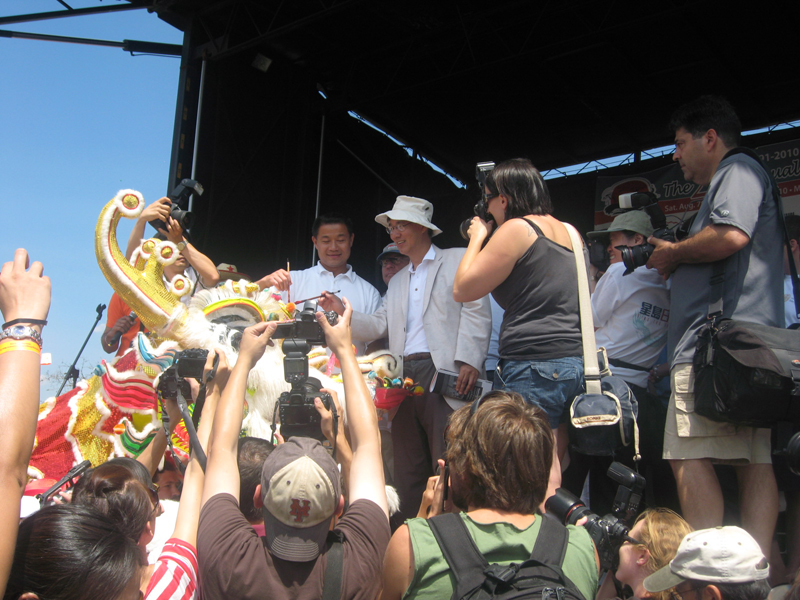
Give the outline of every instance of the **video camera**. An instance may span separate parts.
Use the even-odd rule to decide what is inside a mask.
[[[584,516],[588,521],[583,525],[589,533],[596,547],[600,560],[601,568],[605,570],[616,570],[619,558],[618,550],[625,541],[636,542],[628,536],[629,530],[628,525],[637,514],[646,483],[645,478],[618,462],[613,462],[609,468],[607,473],[610,478],[619,484],[611,513],[601,517],[593,513],[576,496],[561,487],[545,503],[546,510],[565,524],[574,524]]]
[[[658,197],[653,192],[635,192],[619,195],[619,208],[625,210],[643,210],[649,217],[654,230],[652,236],[666,241],[673,242],[682,239],[687,235],[693,219],[684,221],[672,228],[667,228],[666,217],[658,202]],[[640,245],[632,246],[620,245],[615,248],[621,252],[623,262],[626,269],[623,275],[628,275],[638,267],[646,265],[655,247],[656,246],[646,242]]]
[[[188,204],[190,196],[194,193],[199,196],[203,194],[204,190],[202,185],[196,181],[191,179],[183,179],[179,185],[167,196],[172,202],[170,209],[170,217],[176,221],[184,232],[188,231],[194,222],[194,215],[188,209]],[[159,219],[155,219],[149,222],[156,230],[167,229],[166,223]]]
[[[292,322],[278,324],[272,339],[284,339],[282,346],[284,354],[284,379],[292,385],[290,390],[281,394],[275,409],[279,413],[281,432],[285,439],[296,436],[313,438],[321,441],[325,439],[320,426],[321,418],[314,405],[314,399],[319,397],[327,409],[334,413],[334,419],[338,419],[335,406],[330,395],[321,391],[321,384],[317,378],[309,377],[308,362],[308,353],[313,345],[326,345],[324,333],[320,324],[316,320],[317,302],[306,302],[302,310]],[[325,313],[330,325],[335,325],[339,316],[331,310]],[[275,415],[273,415],[273,433],[275,430]]]
[[[479,202],[474,205],[473,210],[475,215],[486,221],[494,220],[488,212],[488,205],[485,195],[485,182],[488,175],[495,167],[495,162],[485,162],[477,163],[476,168],[476,179],[478,182],[481,196]],[[469,240],[468,230],[472,221],[472,217],[462,222],[459,228],[461,236],[464,240]]]

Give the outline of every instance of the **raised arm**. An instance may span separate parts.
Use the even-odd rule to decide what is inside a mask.
[[[325,407],[320,398],[315,398],[315,407],[321,417],[321,429],[326,438],[336,450],[336,460],[341,466],[341,471],[346,487],[348,486],[350,473],[352,462],[352,452],[345,431],[342,407],[338,400],[338,396],[335,390],[327,389],[323,388],[321,391],[330,394],[332,399],[338,416],[337,430],[334,433],[334,424],[333,413]]]
[[[163,427],[159,427],[153,439],[143,451],[135,459],[146,467],[152,477],[155,473],[168,445],[168,439]],[[164,399],[164,407],[167,413],[168,421],[169,435],[171,436],[176,426],[182,419],[182,415],[176,399]]]
[[[529,225],[520,219],[513,219],[506,222],[501,226],[483,247],[483,243],[487,238],[492,226],[478,217],[474,217],[469,230],[470,240],[465,253],[462,258],[454,279],[453,297],[456,302],[465,302],[477,300],[484,297],[491,292],[510,275],[516,263],[529,247],[537,235]]]
[[[175,529],[172,537],[181,539],[196,547],[197,533],[205,475],[193,451],[192,456],[184,475],[183,488],[176,521]],[[197,432],[199,442],[204,450],[209,450],[209,439],[222,392],[225,388],[230,375],[230,369],[224,354],[217,350],[220,360],[216,375],[208,384],[206,399]],[[204,376],[211,370],[215,353],[209,353]]]
[[[27,481],[26,472],[34,441],[39,404],[40,346],[31,339],[5,339],[0,342],[0,423],[4,423],[4,431],[0,438],[0,545],[0,592],[5,591],[16,541],[21,498]],[[0,271],[0,307],[5,323],[19,320],[19,325],[28,326],[40,334],[42,326],[31,321],[45,321],[49,310],[51,285],[49,278],[42,276],[43,268],[41,262],[34,262],[28,271],[28,253],[23,249],[17,249],[13,261],[5,263]]]
[[[160,229],[159,231],[166,236],[168,240],[176,244],[181,251],[181,253],[186,260],[197,272],[203,286],[207,288],[213,288],[219,281],[220,277],[215,265],[211,259],[197,249],[184,238],[182,229],[179,223],[170,217],[167,220],[167,230]]]
[[[202,506],[215,494],[228,493],[239,499],[239,478],[237,462],[238,440],[241,428],[247,383],[249,372],[261,357],[271,336],[277,327],[277,322],[261,322],[243,331],[237,362],[233,368],[218,405],[214,420],[208,451],[205,482],[203,489]]]
[[[386,497],[379,432],[376,411],[354,354],[351,349],[352,339],[350,328],[352,308],[346,298],[344,300],[345,310],[343,315],[335,326],[331,326],[322,312],[318,312],[316,316],[323,328],[328,345],[339,359],[347,404],[347,425],[353,454],[351,470],[348,484],[349,500],[352,503],[359,499],[368,499],[380,506],[388,520],[388,505]]]
[[[134,251],[140,244],[145,234],[146,225],[152,220],[159,219],[166,222],[169,217],[171,202],[169,198],[163,197],[145,208],[135,223],[130,235],[125,255],[129,262]]]

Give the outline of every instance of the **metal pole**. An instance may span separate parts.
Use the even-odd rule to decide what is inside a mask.
[[[321,195],[321,182],[323,163],[323,158],[326,118],[324,114],[322,116],[320,140],[320,146],[318,164],[318,177],[316,195],[315,218],[319,216]],[[312,254],[312,267],[316,262],[316,247],[313,245]]]
[[[192,170],[191,179],[196,179],[196,173],[199,139],[201,124],[201,118],[203,103],[204,89],[207,61],[204,56],[202,63],[198,97],[197,112],[192,161]],[[193,211],[194,194],[189,199],[189,211]]]

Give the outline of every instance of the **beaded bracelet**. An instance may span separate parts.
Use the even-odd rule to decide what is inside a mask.
[[[29,340],[18,340],[6,339],[0,343],[0,355],[12,351],[29,351],[34,352],[37,354],[41,354],[41,348],[36,342]]]

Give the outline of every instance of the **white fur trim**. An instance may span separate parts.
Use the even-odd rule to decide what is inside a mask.
[[[117,209],[127,218],[136,219],[143,211],[145,203],[142,195],[137,191],[130,189],[123,189],[118,192],[114,199]],[[125,196],[134,196],[138,201],[137,205],[132,208],[127,208],[122,201]]]

